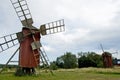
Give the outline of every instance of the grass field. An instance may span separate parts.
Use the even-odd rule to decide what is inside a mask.
[[[50,72],[46,72],[42,70],[43,71],[37,71],[41,73],[40,74],[29,76],[21,76],[23,77],[14,76],[14,73],[12,72],[5,72],[1,74],[0,75],[0,80],[120,80],[120,68],[105,69],[101,68],[83,68],[79,69],[61,69],[53,71],[54,73],[54,74],[53,76]]]

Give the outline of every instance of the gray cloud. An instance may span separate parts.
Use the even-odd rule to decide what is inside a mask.
[[[41,41],[47,53],[51,60],[53,60],[58,56],[62,55],[63,54],[67,51],[70,51],[76,54],[77,52],[86,51],[95,51],[101,53],[102,53],[101,49],[100,49],[99,45],[101,42],[104,46],[104,48],[105,50],[113,52],[113,51],[118,50],[119,52],[120,45],[119,40],[120,42],[120,36],[119,34],[120,30],[119,25],[120,27],[120,7],[119,9],[120,1],[118,0],[73,0],[49,0],[51,1],[45,0],[38,0],[30,1],[32,0],[27,0],[29,6],[34,22],[34,26],[38,27],[38,29],[40,25],[46,23],[56,20],[64,18],[65,19],[66,31],[64,32],[51,35],[43,36],[42,37]],[[18,19],[12,6],[10,2],[10,1],[5,0],[0,3],[0,17],[1,15],[0,21],[0,25],[2,29],[1,33],[0,31],[0,36],[20,31],[22,26]]]

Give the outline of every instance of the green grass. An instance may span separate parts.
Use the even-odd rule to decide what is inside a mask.
[[[84,68],[80,69],[60,69],[52,72],[54,72],[54,76],[53,74],[52,76],[50,72],[40,71],[40,74],[29,76],[24,76],[20,77],[14,76],[14,73],[12,72],[5,72],[1,74],[0,75],[0,80],[120,80],[120,68],[107,69],[99,68]]]

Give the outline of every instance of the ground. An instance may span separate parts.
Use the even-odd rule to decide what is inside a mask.
[[[116,68],[111,68],[107,69],[101,68],[89,68],[73,69],[60,69],[53,71],[54,75],[53,75],[49,72],[47,72],[43,70],[37,70],[37,74],[29,76],[29,75],[24,76],[20,77],[14,75],[14,72],[10,71],[6,72],[0,74],[0,80],[120,80],[120,68],[118,67]]]

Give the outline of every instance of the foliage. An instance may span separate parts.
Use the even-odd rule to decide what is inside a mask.
[[[82,52],[77,55],[80,55],[79,59],[78,57],[78,64],[79,68],[84,67],[103,67],[102,56],[97,54],[94,52],[83,52],[85,53]],[[81,54],[82,54],[83,55],[81,55]]]
[[[58,68],[55,61],[54,61],[50,63],[50,69],[53,70],[57,70]]]
[[[58,65],[58,68],[64,68],[64,64],[63,57],[61,56],[59,57],[57,57],[56,62],[57,67]]]
[[[76,55],[75,55],[70,52],[66,52],[65,54],[61,56],[56,59],[56,65],[60,68],[67,68],[65,69],[76,68],[77,66],[77,60]]]
[[[8,65],[6,66],[10,69],[11,68],[15,68],[19,66],[17,65]],[[4,64],[0,64],[0,68],[2,68],[7,65]]]
[[[22,70],[21,68],[18,68],[15,73],[15,76],[21,76],[25,75]]]

